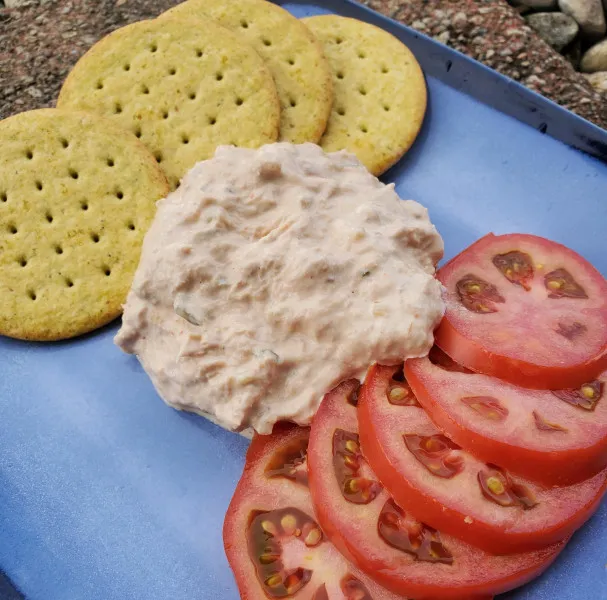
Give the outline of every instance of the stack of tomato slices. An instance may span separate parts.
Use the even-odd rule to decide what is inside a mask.
[[[225,550],[244,599],[286,598],[318,600],[448,599],[470,600],[487,599],[526,583],[548,567],[574,532],[596,511],[607,488],[607,401],[603,398],[607,381],[607,282],[591,265],[568,249],[532,235],[489,236],[471,246],[437,273],[445,288],[447,309],[428,358],[407,360],[403,366],[372,365],[362,386],[355,380],[346,380],[325,396],[311,428],[279,425],[271,436],[256,436],[247,455],[246,465],[224,523]]]

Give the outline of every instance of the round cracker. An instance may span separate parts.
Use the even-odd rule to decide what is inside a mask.
[[[119,315],[137,266],[143,238],[154,216],[156,201],[168,193],[168,182],[151,154],[132,134],[97,116],[54,109],[43,109],[19,114],[0,122],[0,334],[27,340],[55,340],[73,337],[104,325]]]
[[[173,188],[194,163],[212,157],[217,146],[227,144],[254,148],[277,140],[280,117],[280,109],[276,89],[271,74],[258,54],[247,44],[240,41],[232,32],[211,21],[167,19],[143,21],[118,29],[94,45],[78,62],[67,78],[60,93],[57,107],[88,111],[110,117],[121,126],[134,132],[156,157]]]
[[[298,144],[306,142],[317,143],[325,130],[333,102],[333,90],[331,69],[320,44],[304,24],[282,8],[265,0],[189,0],[168,11],[166,15],[185,17],[202,17],[207,15],[233,31],[254,48],[266,62],[276,83],[281,105],[280,140]]]
[[[389,33],[365,22],[334,15],[325,15],[302,19],[322,43],[333,72],[334,79],[335,101],[326,131],[319,144],[328,152],[345,149],[355,154],[374,176],[381,174],[401,158],[413,143],[421,127],[426,109],[427,93],[423,73],[416,59],[407,47]]]

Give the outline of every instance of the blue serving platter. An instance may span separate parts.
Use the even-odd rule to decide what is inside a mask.
[[[119,352],[111,342],[118,326],[113,326],[71,342],[37,345],[0,339],[0,567],[27,600],[237,600],[238,593],[224,555],[221,534],[224,514],[242,469],[247,440],[224,431],[200,417],[176,412],[163,404],[136,360]],[[428,78],[429,106],[423,129],[413,149],[382,179],[395,182],[399,195],[423,202],[444,238],[447,259],[485,233],[530,232],[570,245],[607,275],[607,133],[468,58],[366,8],[343,0],[280,3],[299,17],[330,11],[374,23],[402,39],[414,51]],[[575,537],[550,570],[538,580],[501,598],[536,600],[607,600],[607,502]],[[0,576],[0,599],[14,598],[6,581]]]

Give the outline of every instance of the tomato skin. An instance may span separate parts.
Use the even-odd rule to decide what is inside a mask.
[[[555,390],[578,387],[587,381],[594,379],[597,375],[607,369],[607,345],[603,348],[602,352],[592,360],[585,363],[561,367],[550,367],[540,366],[487,351],[480,342],[470,339],[452,325],[448,318],[443,318],[434,334],[436,344],[451,358],[456,362],[478,373],[486,374],[512,383],[519,386],[531,389],[551,389]]]
[[[357,409],[347,402],[350,394],[358,388],[358,382],[350,380],[342,383],[324,398],[312,424],[308,458],[310,488],[315,511],[319,524],[335,546],[363,571],[393,592],[414,597],[419,600],[480,600],[507,591],[524,584],[545,571],[566,544],[561,543],[536,552],[500,557],[492,556],[451,537],[440,534],[440,541],[453,556],[453,564],[449,565],[419,561],[387,545],[377,533],[377,517],[384,503],[390,498],[384,489],[372,501],[360,506],[344,500],[332,463],[333,436],[337,428],[356,434],[359,430],[357,422]],[[373,480],[375,475],[365,468],[364,476]],[[479,563],[484,566],[481,572],[478,568]]]
[[[384,486],[391,494],[397,504],[410,513],[417,519],[443,532],[463,540],[488,552],[499,555],[528,551],[540,548],[565,539],[574,533],[597,509],[607,488],[607,470],[603,471],[599,490],[565,521],[555,525],[546,525],[534,531],[512,531],[499,526],[493,526],[481,520],[469,518],[466,514],[442,503],[430,493],[419,489],[400,473],[380,441],[380,433],[376,427],[373,407],[375,390],[382,389],[382,382],[389,379],[395,368],[374,365],[369,372],[359,396],[358,409],[359,433],[362,450],[364,455]]]
[[[603,342],[586,360],[566,361],[541,365],[515,356],[508,352],[488,349],[480,338],[456,317],[461,304],[454,299],[453,292],[447,292],[447,311],[435,333],[435,343],[456,362],[476,372],[493,376],[530,389],[557,389],[575,388],[592,379],[607,369],[607,336],[603,337]],[[478,240],[449,261],[438,270],[437,277],[448,289],[453,283],[451,276],[470,261],[474,264],[477,259],[509,244],[514,249],[526,244],[535,247],[548,254],[553,253],[574,264],[591,278],[598,297],[607,298],[607,283],[598,271],[584,259],[565,246],[536,236],[524,234],[511,234],[496,236],[491,233]],[[602,309],[593,311],[597,319],[604,320],[607,316],[607,304],[603,304]],[[513,284],[502,283],[502,292]],[[584,312],[582,305],[579,312]],[[524,334],[516,329],[517,334]],[[531,336],[536,332],[528,332]]]
[[[428,381],[423,379],[423,372],[428,359],[413,359],[405,362],[404,369],[406,378],[416,397],[437,427],[448,435],[452,440],[484,461],[499,465],[510,472],[547,486],[561,486],[574,484],[595,476],[607,466],[607,433],[594,444],[561,450],[540,450],[513,444],[494,438],[489,438],[465,426],[438,401],[436,393],[433,394]],[[503,385],[501,381],[496,384]]]

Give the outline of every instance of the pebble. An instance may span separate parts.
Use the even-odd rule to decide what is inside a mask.
[[[570,16],[557,12],[545,12],[532,14],[526,18],[527,23],[552,47],[559,52],[573,41],[578,33],[579,27],[576,21]]]
[[[38,99],[42,98],[43,94],[43,92],[37,88],[32,86],[32,87],[27,88],[26,91],[29,94],[34,98]]]
[[[27,6],[33,4],[32,0],[4,0],[4,3],[7,8],[17,8]]]
[[[468,19],[466,13],[460,11],[456,13],[453,17],[452,22],[453,26],[457,29],[462,29],[468,24]]]
[[[562,12],[574,18],[579,25],[582,33],[587,39],[595,41],[604,37],[607,31],[607,25],[605,19],[605,14],[602,4],[602,0],[559,0],[559,7]]]
[[[433,38],[435,39],[439,42],[446,45],[449,42],[450,38],[450,34],[448,31],[444,31]]]
[[[515,6],[524,7],[536,10],[552,9],[557,7],[558,0],[515,0],[513,3]]]
[[[607,39],[591,47],[583,56],[581,62],[580,67],[583,72],[590,73],[603,71],[607,71]]]
[[[607,94],[607,71],[598,72],[586,75],[586,77],[594,89],[602,93]]]

